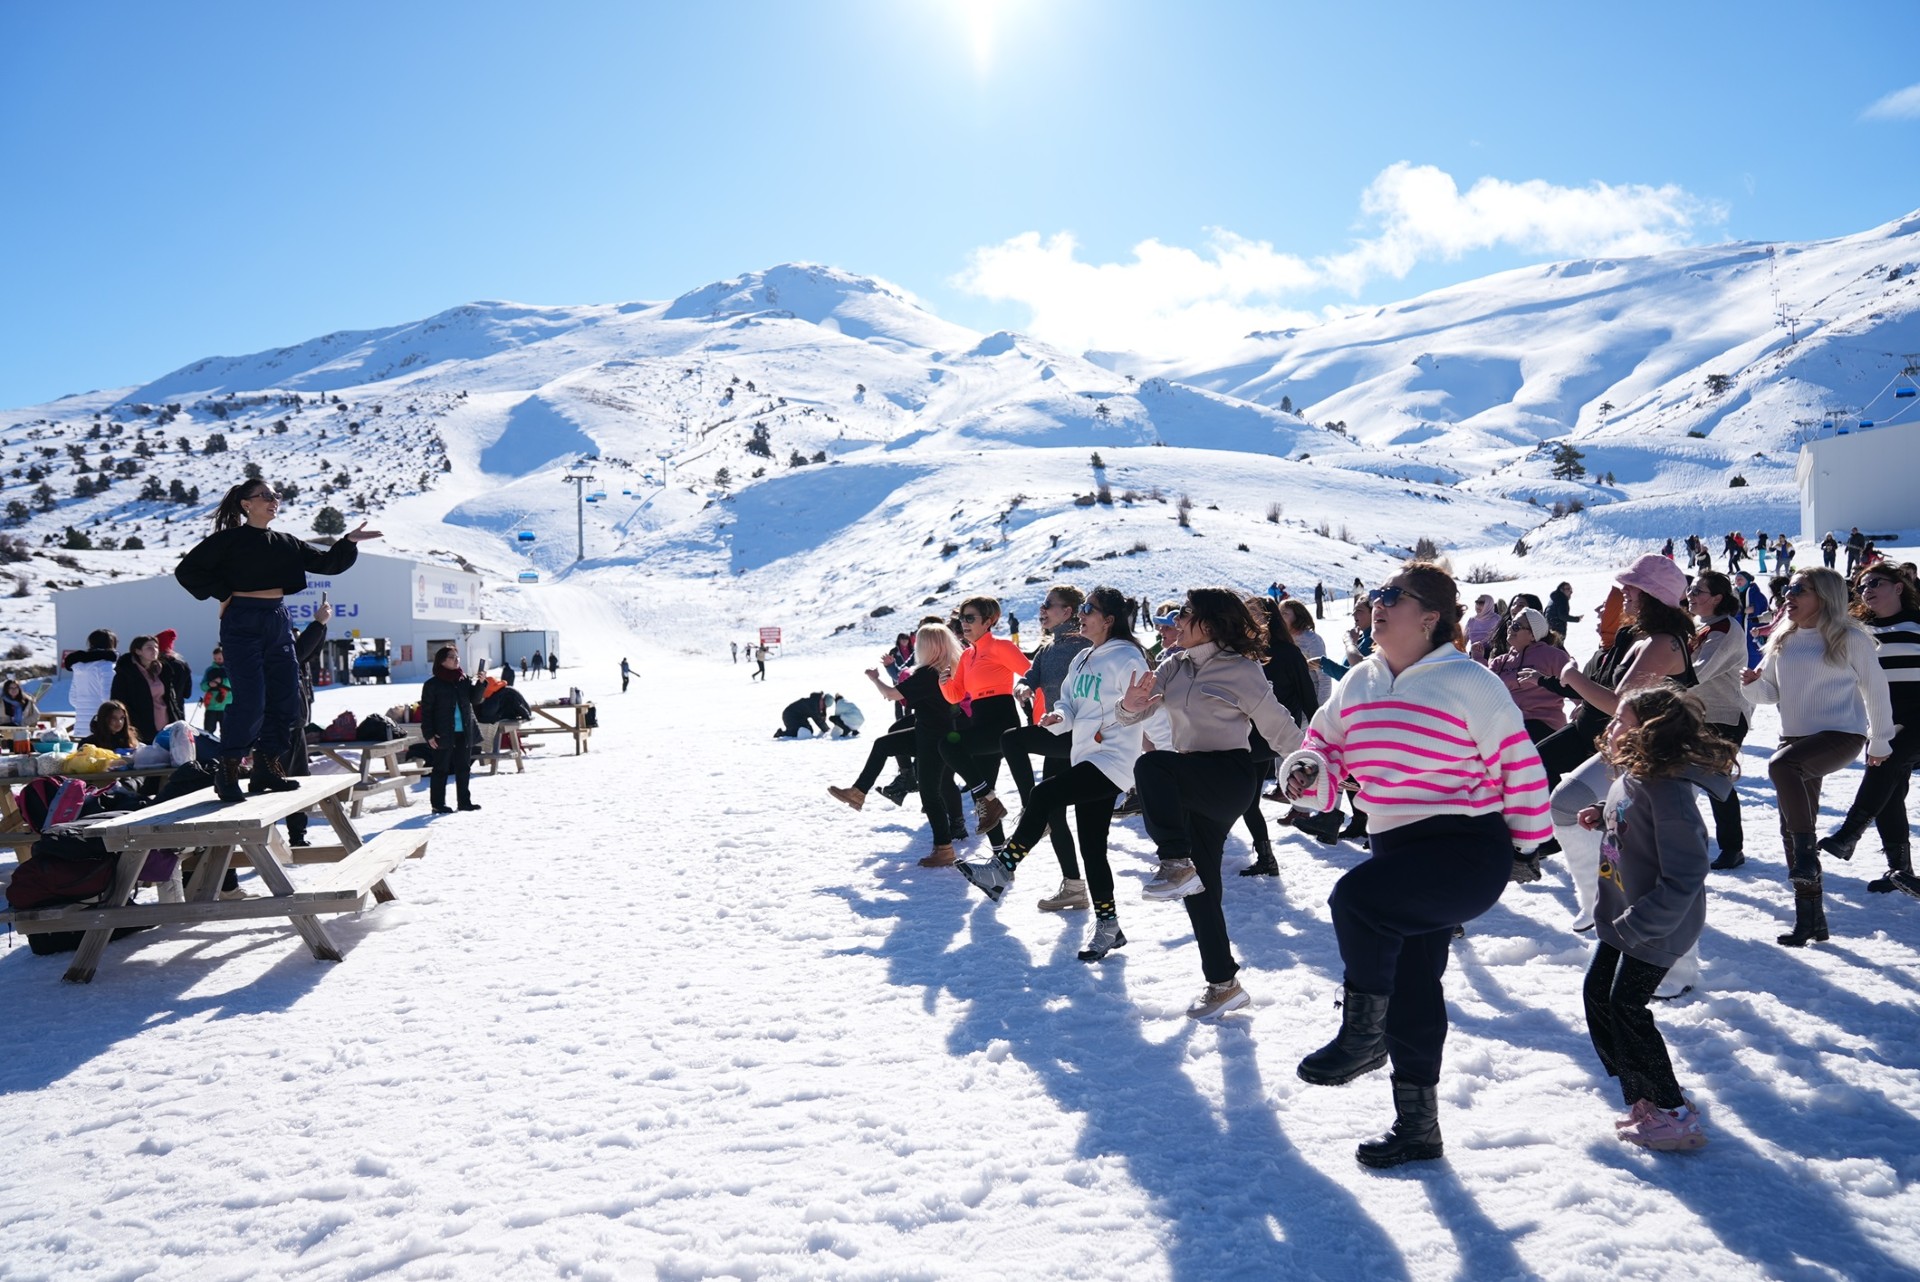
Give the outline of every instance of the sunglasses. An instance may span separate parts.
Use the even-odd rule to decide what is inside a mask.
[[[976,624],[981,622],[981,616],[974,613],[963,613],[960,617],[962,622]]]
[[[269,492],[250,494],[245,501],[269,501],[277,506],[280,501],[276,494]]]
[[[1782,596],[1786,598],[1792,598],[1811,592],[1805,583],[1794,583],[1789,585],[1782,590]]]
[[[1388,586],[1368,592],[1368,602],[1386,608],[1392,608],[1404,597],[1424,606],[1429,604],[1409,590],[1396,586]]]
[[[1862,581],[1860,591],[1864,592],[1881,588],[1893,589],[1897,586],[1893,581],[1883,578],[1871,577]]]

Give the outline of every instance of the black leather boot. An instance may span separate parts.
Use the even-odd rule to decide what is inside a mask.
[[[221,757],[216,763],[214,774],[214,786],[218,799],[225,804],[241,804],[246,798],[240,787],[241,759],[231,757]]]
[[[1256,859],[1251,865],[1240,870],[1239,876],[1277,876],[1279,871],[1273,850],[1270,845],[1256,849]]]
[[[1816,843],[1817,850],[1843,860],[1850,860],[1864,831],[1864,825],[1856,825],[1849,819],[1841,824],[1834,832]]]
[[[1375,1168],[1390,1168],[1410,1162],[1440,1159],[1445,1152],[1437,1120],[1437,1089],[1432,1086],[1418,1086],[1395,1077],[1392,1082],[1396,1119],[1391,1129],[1380,1138],[1360,1143],[1355,1156],[1364,1165]]]
[[[1813,833],[1788,833],[1787,842],[1791,881],[1797,887],[1818,885],[1821,875],[1817,846]]]
[[[1823,888],[1817,877],[1811,885],[1795,885],[1795,923],[1792,932],[1776,937],[1779,944],[1790,947],[1804,947],[1809,941],[1824,942],[1830,938],[1824,910]]]
[[[255,753],[247,791],[251,796],[272,792],[283,792],[297,790],[300,785],[288,777],[277,759],[262,753]]]
[[[1900,847],[1891,846],[1885,851],[1889,870],[1888,876],[1868,882],[1868,890],[1875,893],[1888,893],[1901,888],[1895,876],[1904,874],[1904,879],[1911,882],[1913,875],[1910,846]]]
[[[1307,1082],[1320,1085],[1342,1085],[1385,1064],[1388,1057],[1385,1041],[1384,1026],[1389,1000],[1388,996],[1359,993],[1349,987],[1344,990],[1342,1027],[1334,1040],[1303,1059],[1297,1069],[1298,1075]]]
[[[1323,813],[1310,813],[1294,812],[1293,825],[1297,830],[1315,838],[1325,845],[1336,845],[1341,836],[1342,814],[1337,810]]]

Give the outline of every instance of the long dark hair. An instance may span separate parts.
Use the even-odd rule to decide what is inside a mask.
[[[263,480],[246,479],[230,488],[221,499],[214,516],[214,529],[219,531],[238,527],[247,523],[245,513],[241,506],[243,500],[263,493],[273,493],[272,486]]]
[[[1457,629],[1463,615],[1457,584],[1451,573],[1441,565],[1426,561],[1410,561],[1402,565],[1398,576],[1407,583],[1409,592],[1421,604],[1439,614],[1429,635],[1429,652],[1442,646],[1454,644]],[[1533,601],[1538,599],[1528,595],[1527,599]]]
[[[142,742],[134,727],[127,706],[120,701],[109,699],[100,704],[89,725],[89,737],[99,741],[99,746],[120,749],[130,749],[142,746]],[[112,730],[109,718],[116,712],[120,715],[121,727],[119,731]]]
[[[1737,617],[1745,606],[1744,600],[1736,591],[1728,576],[1717,571],[1706,571],[1697,576],[1695,583],[1714,598],[1714,609],[1717,614]]]
[[[132,659],[134,666],[151,676],[157,676],[162,668],[157,655],[152,666],[145,665],[139,660],[137,652],[150,642],[158,647],[158,637],[143,635],[132,639],[127,648],[126,657]]]
[[[1211,641],[1221,649],[1242,655],[1264,665],[1266,658],[1266,628],[1263,620],[1256,616],[1238,592],[1224,587],[1193,588],[1186,595],[1186,605],[1192,625],[1204,625]]]
[[[1259,620],[1264,624],[1269,658],[1275,650],[1283,648],[1299,649],[1298,644],[1292,634],[1282,613],[1282,606],[1267,596],[1248,596],[1247,602]]]
[[[1118,589],[1104,584],[1095,588],[1085,599],[1087,604],[1110,620],[1110,640],[1119,640],[1132,645],[1144,654],[1144,649],[1133,630],[1132,617],[1132,602]]]
[[[1666,635],[1685,645],[1689,643],[1698,625],[1681,610],[1662,601],[1643,590],[1640,595],[1641,604],[1632,621],[1639,636]]]

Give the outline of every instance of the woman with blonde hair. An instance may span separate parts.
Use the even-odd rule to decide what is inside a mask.
[[[865,673],[886,700],[904,705],[914,718],[913,726],[880,736],[871,743],[867,764],[851,788],[829,787],[830,795],[859,811],[888,758],[912,753],[923,807],[932,830],[933,850],[919,862],[926,867],[951,866],[956,860],[950,816],[960,813],[959,797],[941,750],[952,723],[952,706],[941,691],[941,683],[959,661],[962,653],[958,642],[944,623],[921,624],[914,637],[914,668],[896,685],[884,684],[876,667]]]
[[[1822,877],[1815,827],[1823,778],[1853,761],[1865,747],[1868,767],[1880,765],[1892,754],[1893,718],[1886,672],[1881,668],[1872,635],[1850,615],[1846,581],[1832,570],[1816,566],[1796,572],[1783,592],[1785,621],[1775,625],[1759,667],[1742,673],[1750,700],[1779,706],[1782,745],[1769,761],[1795,896],[1795,926],[1777,942],[1794,948],[1830,937],[1824,913]]]

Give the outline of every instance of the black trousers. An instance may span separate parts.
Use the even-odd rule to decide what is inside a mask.
[[[1722,852],[1744,852],[1743,824],[1737,790],[1730,790],[1728,796],[1723,800],[1708,792],[1710,810],[1714,823],[1716,843]],[[1748,719],[1743,716],[1736,724],[1710,723],[1709,730],[1737,745],[1743,743],[1749,729]]]
[[[891,731],[872,740],[867,761],[853,787],[862,792],[871,792],[889,757],[896,761],[899,770],[904,771],[910,767],[917,738],[916,729],[909,728]]]
[[[1027,848],[1038,838],[1041,824],[1050,823],[1055,830],[1064,826],[1065,807],[1072,806],[1087,874],[1089,895],[1096,905],[1113,903],[1114,879],[1107,856],[1108,838],[1118,787],[1099,767],[1084,761],[1045,778],[1036,785],[1009,842]]]
[[[992,790],[997,781],[1002,758],[1001,740],[1006,731],[1019,725],[1018,705],[1012,695],[997,695],[971,700],[971,715],[963,715],[956,711],[952,730],[942,741],[941,748],[944,759],[969,790]],[[993,846],[1003,845],[1005,840],[1002,826],[997,824],[987,834]]]
[[[1504,821],[1498,815],[1464,816],[1441,815],[1370,835],[1372,857],[1339,878],[1329,900],[1348,987],[1360,993],[1390,996],[1385,1031],[1395,1076],[1422,1086],[1437,1085],[1447,1027],[1443,979],[1454,928],[1479,916],[1495,904],[1508,883],[1514,848]]]
[[[447,779],[451,776],[455,782],[457,804],[464,806],[471,803],[469,787],[472,755],[472,747],[465,733],[456,733],[434,753],[430,783],[430,797],[432,806],[440,808],[445,806]]]
[[[942,756],[941,746],[948,732],[946,726],[917,724],[912,731],[916,735],[914,764],[919,795],[936,844],[950,844],[955,830],[953,820],[962,817],[962,804],[952,771]]]
[[[1590,1037],[1606,1072],[1620,1080],[1623,1102],[1630,1106],[1643,1098],[1664,1109],[1678,1108],[1686,1102],[1676,1081],[1666,1045],[1654,1022],[1648,1003],[1669,969],[1624,955],[1604,941],[1598,943],[1582,990]]]
[[[1589,725],[1583,728],[1580,716],[1570,724],[1538,741],[1536,746],[1547,774],[1550,788],[1557,787],[1561,779],[1594,755],[1597,750],[1596,731]]]
[[[1259,766],[1248,749],[1187,753],[1159,750],[1144,753],[1136,762],[1135,781],[1145,826],[1162,859],[1191,859],[1204,889],[1183,899],[1201,955],[1203,974],[1210,984],[1231,980],[1240,967],[1234,959],[1222,908],[1221,863],[1225,839],[1233,823],[1258,799]]]
[[[1911,851],[1910,830],[1906,806],[1911,774],[1920,761],[1920,727],[1904,728],[1892,739],[1890,756],[1880,765],[1866,767],[1862,781],[1845,818],[1845,827],[1863,831],[1870,822],[1876,826],[1885,852]]]
[[[1008,730],[1002,736],[1003,758],[1024,805],[1030,805],[1035,784],[1030,755],[1040,755],[1043,759],[1043,778],[1053,778],[1065,771],[1070,761],[1071,735],[1055,733],[1037,725],[1027,725]],[[1060,806],[1046,816],[1049,837],[1064,878],[1078,880],[1080,875],[1074,844],[1065,822],[1065,806]]]

